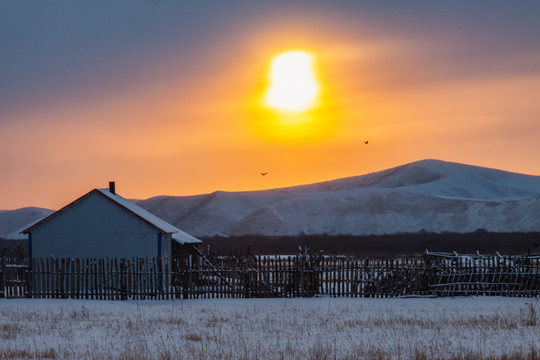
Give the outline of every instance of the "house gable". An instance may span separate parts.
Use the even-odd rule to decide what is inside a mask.
[[[32,257],[47,257],[51,255],[58,257],[147,257],[158,256],[158,234],[166,234],[94,189],[87,194],[25,231],[31,233]],[[164,241],[161,245],[162,255],[166,256],[170,255],[170,242]]]
[[[20,232],[25,235],[30,232],[35,228],[40,226],[51,219],[77,204],[86,198],[91,195],[98,194],[110,200],[123,209],[145,222],[154,227],[163,234],[171,234],[171,239],[180,244],[195,243],[201,243],[200,240],[178,229],[172,225],[154,215],[130,201],[106,189],[95,189],[54,213]]]

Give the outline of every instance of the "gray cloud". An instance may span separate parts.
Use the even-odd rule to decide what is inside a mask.
[[[292,1],[235,1],[231,2],[167,1],[98,1],[78,2],[4,1],[0,3],[0,107],[6,112],[37,103],[46,103],[58,98],[84,96],[128,82],[142,70],[152,72],[148,68],[161,57],[181,54],[178,61],[186,76],[193,76],[214,59],[200,55],[225,56],[228,46],[233,52],[238,38],[262,26],[289,24],[298,28],[313,27],[324,32],[325,28],[348,32],[351,37],[365,38],[410,39],[425,44],[422,54],[399,54],[402,59],[396,59],[396,74],[390,74],[393,82],[402,77],[406,83],[416,79],[406,79],[412,68],[421,69],[417,81],[459,76],[498,75],[505,72],[539,72],[540,32],[540,2],[477,1],[454,1],[442,2],[396,1],[374,2],[352,1],[322,2]]]

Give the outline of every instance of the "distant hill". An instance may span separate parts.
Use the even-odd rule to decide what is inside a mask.
[[[540,226],[540,177],[436,160],[423,160],[374,173],[308,185],[260,191],[240,192],[217,192],[193,196],[161,196],[139,201],[137,204],[186,232],[198,237],[258,235],[269,236],[285,236],[326,234],[331,235],[362,235],[424,232],[435,233],[451,232],[458,233],[474,232],[480,229],[493,232],[539,232]],[[40,214],[29,215],[28,210],[19,209],[0,213],[0,236],[16,229],[15,223],[23,225],[37,219]],[[50,210],[40,209],[45,216]]]
[[[10,211],[6,211],[0,212],[0,238],[4,238],[18,229],[37,220],[49,215],[54,211],[52,210],[35,207],[26,207]]]
[[[218,191],[210,194],[182,197],[162,196],[140,201],[139,205],[176,226],[196,236],[239,236],[251,234],[270,236],[280,236],[304,234],[341,234],[362,235],[419,232],[471,232],[481,229],[498,232],[523,232],[540,231],[540,182],[540,177],[513,173],[492,169],[436,160],[424,160],[369,174],[308,185],[253,192],[228,192]]]

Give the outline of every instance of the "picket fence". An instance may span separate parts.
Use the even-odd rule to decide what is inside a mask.
[[[28,294],[28,260],[23,250],[19,245],[15,248],[4,248],[0,255],[0,298],[5,297],[11,298],[22,297],[26,297]]]
[[[134,299],[252,298],[263,297],[304,297],[326,295],[337,297],[403,297],[489,295],[531,297],[540,296],[540,257],[528,256],[492,256],[428,253],[420,257],[375,259],[302,253],[294,256],[217,256],[210,258],[203,256],[190,256],[173,260],[152,258],[112,259],[56,259],[52,258],[32,259],[32,264],[14,264],[4,269],[17,269],[18,279],[10,279],[10,287],[3,286],[5,297],[60,298],[119,300]],[[4,271],[4,279],[15,274]]]

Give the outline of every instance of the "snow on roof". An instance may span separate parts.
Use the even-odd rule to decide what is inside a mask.
[[[172,239],[178,243],[182,244],[189,243],[200,243],[202,241],[184,232],[170,224],[130,201],[117,194],[113,194],[108,189],[104,189],[95,189],[99,192],[144,220],[165,233],[171,234]]]
[[[117,194],[113,194],[107,189],[94,189],[85,195],[50,215],[24,227],[20,233],[25,234],[25,235],[41,223],[46,221],[60,212],[92,193],[97,192],[113,201],[117,204],[135,215],[164,233],[171,234],[171,238],[179,244],[194,243],[201,243],[202,241],[184,232],[172,225],[154,215],[132,202]],[[22,238],[26,239],[27,237]]]

